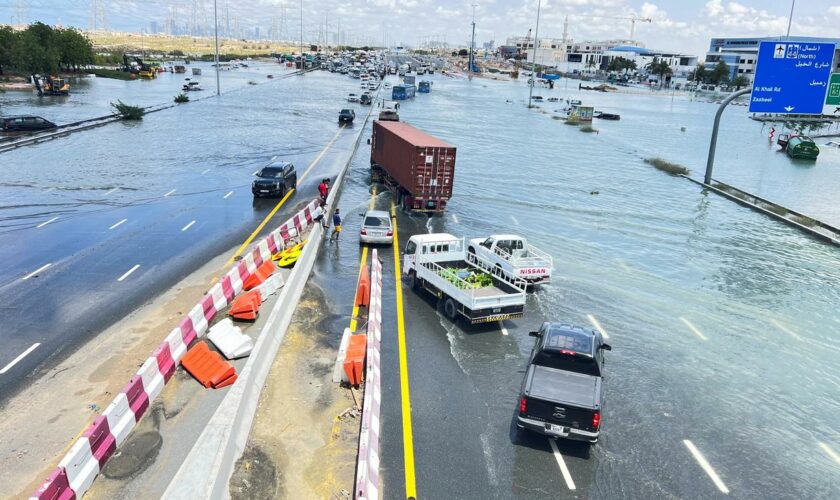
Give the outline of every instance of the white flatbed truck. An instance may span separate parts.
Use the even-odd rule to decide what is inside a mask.
[[[475,324],[519,318],[523,316],[526,299],[526,282],[497,267],[466,250],[465,240],[446,233],[413,235],[408,241],[405,248],[403,273],[407,276],[411,287],[416,290],[424,289],[436,297],[440,308],[452,322],[462,315],[470,324]],[[474,285],[465,279],[470,274],[485,274],[490,276],[492,283],[481,286]]]

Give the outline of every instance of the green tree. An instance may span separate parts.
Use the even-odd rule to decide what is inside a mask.
[[[17,43],[18,37],[12,28],[4,25],[5,26],[0,26],[0,75],[4,73],[4,68],[13,64],[13,56],[15,44]]]
[[[723,61],[719,61],[716,65],[712,70],[708,77],[709,81],[717,85],[729,83],[730,79],[730,69],[728,65]]]
[[[748,86],[750,83],[749,79],[743,75],[738,75],[732,82],[732,83],[736,88],[736,90],[740,90],[742,86],[743,87]]]
[[[12,53],[12,66],[18,70],[28,74],[39,73],[55,73],[58,69],[58,52],[54,45],[44,45],[41,40],[37,32],[27,29],[19,34],[17,42]]]
[[[69,28],[56,31],[56,35],[59,51],[59,65],[69,69],[78,70],[79,66],[92,63],[94,59],[93,47],[91,42],[85,35],[73,28]]]
[[[659,76],[659,82],[661,86],[666,76],[671,75],[673,71],[667,61],[661,60],[655,57],[653,61],[647,64],[645,69],[651,74]]]
[[[635,71],[637,68],[636,62],[622,57],[618,57],[611,60],[610,61],[607,68],[608,71],[613,71],[625,73],[628,71]]]
[[[688,80],[693,81],[698,84],[706,82],[707,76],[707,72],[703,63],[699,63],[694,70],[691,70],[688,75]]]

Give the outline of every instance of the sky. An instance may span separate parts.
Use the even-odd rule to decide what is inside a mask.
[[[332,43],[340,30],[344,42],[418,46],[429,40],[444,40],[451,45],[468,45],[473,8],[475,4],[476,46],[493,39],[498,46],[511,36],[525,36],[536,24],[538,0],[319,0],[217,0],[221,25],[226,26],[226,12],[231,26],[252,30],[258,26],[263,37],[274,27],[288,38],[298,40],[301,32],[301,4],[304,40],[315,43],[327,33]],[[789,0],[670,0],[648,1],[618,0],[542,0],[539,37],[562,37],[565,16],[569,19],[569,36],[575,40],[599,40],[629,37],[631,22],[624,17],[637,16],[651,19],[650,23],[636,22],[635,37],[647,47],[702,56],[707,51],[710,37],[757,36],[785,35],[791,4]],[[194,18],[200,26],[206,16],[208,26],[212,26],[213,0],[0,0],[0,23],[16,23],[18,19],[89,28],[93,4],[100,4],[107,28],[125,31],[150,30],[153,21],[161,31],[170,15],[180,25],[191,25]],[[840,0],[799,0],[795,7],[791,35],[840,37]]]

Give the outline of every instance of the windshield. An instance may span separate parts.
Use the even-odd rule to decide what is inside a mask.
[[[264,168],[258,173],[259,177],[274,178],[282,178],[283,174],[282,169],[270,168]]]
[[[390,219],[383,217],[371,216],[367,216],[364,222],[364,226],[369,227],[390,227]]]

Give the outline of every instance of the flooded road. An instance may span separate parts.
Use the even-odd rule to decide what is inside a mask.
[[[244,87],[239,91],[149,115],[140,123],[119,123],[78,133],[54,142],[4,153],[0,182],[0,297],[5,315],[0,337],[6,348],[0,358],[2,368],[36,344],[40,344],[0,376],[0,401],[67,353],[153,296],[172,285],[211,258],[238,247],[280,200],[274,199],[253,200],[249,187],[255,171],[274,157],[294,162],[298,172],[298,190],[273,218],[278,223],[316,195],[319,175],[335,175],[357,136],[351,127],[342,130],[335,121],[344,96],[357,86],[323,73],[312,73],[262,85]]]
[[[452,324],[435,311],[433,300],[406,288],[404,292],[417,493],[422,498],[717,498],[833,498],[839,493],[838,464],[827,450],[840,450],[840,337],[840,255],[837,250],[788,227],[645,165],[641,159],[658,156],[687,164],[696,172],[704,164],[707,133],[716,105],[659,97],[602,96],[625,103],[595,108],[623,114],[621,123],[594,123],[600,134],[587,134],[523,106],[527,88],[501,83],[437,78],[432,93],[402,104],[400,117],[459,147],[455,191],[446,217],[431,219],[399,214],[400,242],[417,233],[445,231],[472,238],[505,231],[523,235],[555,258],[555,281],[529,297],[524,319],[478,328]],[[544,437],[516,431],[513,422],[517,397],[532,340],[526,333],[551,319],[606,331],[614,350],[607,355],[606,402],[601,442],[592,448],[560,441],[556,452]],[[736,108],[723,126],[756,136],[753,147],[742,136],[738,162],[720,154],[716,178],[744,187],[747,181],[779,175],[770,186],[785,186],[784,201],[810,213],[832,214],[833,156],[826,154],[806,170],[769,148],[760,127]],[[404,498],[403,439],[393,289],[386,285],[383,348],[383,472],[388,498]],[[334,255],[350,273],[358,259],[355,241],[344,241]],[[364,206],[368,185],[350,182],[341,203]],[[823,197],[804,194],[795,178],[819,175]],[[368,154],[361,149],[354,164],[357,176],[364,176]],[[392,259],[385,253],[385,283],[394,281]],[[387,209],[391,197],[380,194],[376,206]],[[731,138],[718,151],[733,151],[737,141]],[[638,129],[645,122],[655,134]]]
[[[694,176],[701,175],[715,105],[662,95],[628,96],[540,90],[543,96],[572,97],[623,116],[620,122],[595,122],[599,134],[587,134],[551,118],[553,103],[542,104],[543,112],[524,108],[528,88],[520,84],[435,77],[432,93],[402,104],[400,117],[458,147],[455,194],[442,219],[399,215],[400,242],[417,233],[443,231],[471,238],[504,231],[521,234],[554,257],[554,282],[529,297],[524,319],[472,329],[443,319],[427,296],[404,291],[416,482],[420,498],[720,498],[835,498],[839,494],[838,465],[827,450],[840,453],[840,315],[840,255],[837,250],[775,221],[649,167],[642,159],[657,156],[689,166]],[[337,140],[277,219],[315,191],[315,180],[338,170],[336,153],[351,148],[354,130],[339,131],[334,118],[348,92],[359,92],[356,79],[316,72],[151,115],[138,125],[116,124],[2,155],[4,164],[22,167],[1,169],[0,296],[7,311],[0,339],[9,348],[0,360],[1,367],[35,342],[42,344],[0,381],[4,395],[49,360],[172,283],[208,258],[234,248],[275,203],[253,203],[248,188],[252,172],[274,155],[294,160],[300,174],[337,134]],[[601,327],[614,347],[606,358],[606,399],[601,442],[591,448],[560,442],[555,450],[544,437],[516,432],[512,421],[531,339],[526,333],[548,319]],[[815,164],[801,165],[774,151],[761,125],[747,120],[742,107],[725,114],[715,178],[834,224],[840,222],[836,199],[840,154],[825,149]],[[393,257],[384,251],[382,471],[386,499],[406,497]],[[362,143],[338,206],[346,213],[343,239],[321,251],[315,273],[329,300],[348,312],[359,256],[357,216],[369,200],[368,148]],[[376,208],[389,208],[390,195],[379,194]]]

